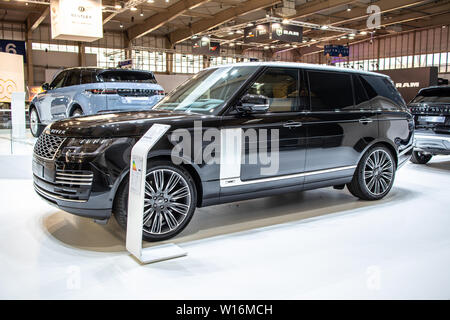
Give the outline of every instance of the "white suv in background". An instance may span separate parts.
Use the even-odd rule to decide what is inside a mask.
[[[150,109],[165,95],[164,90],[157,82],[152,72],[139,70],[90,68],[72,68],[61,71],[50,84],[44,83],[42,87],[44,91],[36,96],[31,102],[29,110],[30,120],[30,132],[36,137],[40,135],[46,125],[56,120],[63,119],[69,117],[95,114],[101,112]]]

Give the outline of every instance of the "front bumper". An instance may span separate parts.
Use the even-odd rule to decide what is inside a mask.
[[[111,186],[104,174],[90,164],[84,165],[84,168],[71,168],[58,166],[57,162],[33,156],[33,180],[36,193],[50,204],[70,213],[81,216],[101,220],[108,219],[111,215],[113,198],[110,195]]]
[[[432,131],[416,131],[415,136],[415,150],[417,150],[429,153],[436,155],[439,154],[446,155],[450,155],[450,134],[438,134]]]

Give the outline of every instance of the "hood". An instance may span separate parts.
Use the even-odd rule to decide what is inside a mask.
[[[212,117],[199,114],[164,111],[149,110],[145,111],[119,112],[99,114],[90,116],[85,116],[74,118],[69,118],[52,123],[46,130],[46,132],[55,135],[69,137],[97,138],[104,137],[123,137],[142,136],[154,123],[169,124],[174,128],[185,127],[187,123],[192,124],[193,121]]]

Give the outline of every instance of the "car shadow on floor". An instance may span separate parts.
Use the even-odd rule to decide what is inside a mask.
[[[337,214],[354,214],[358,209],[378,207],[381,209],[386,205],[411,198],[413,191],[408,189],[394,188],[387,197],[379,201],[362,201],[355,198],[346,190],[337,191],[330,188],[290,193],[281,195],[197,209],[190,223],[184,231],[176,237],[167,241],[154,243],[144,242],[143,247],[148,247],[168,243],[174,243],[181,244],[193,241],[204,240],[217,236],[229,235],[239,232],[250,232],[262,227],[275,227],[286,223],[299,222],[308,223],[308,219],[315,218],[327,218]],[[62,211],[58,211],[43,217],[42,226],[49,236],[66,246],[79,249],[98,252],[120,252],[125,251],[125,233],[113,218],[105,226],[94,223],[92,220],[72,215]]]

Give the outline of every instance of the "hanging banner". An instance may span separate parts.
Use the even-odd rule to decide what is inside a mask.
[[[278,40],[284,42],[290,43],[291,42],[302,42],[302,35],[303,29],[301,26],[293,25],[288,25],[277,23],[273,23],[272,26],[272,39],[274,40]]]
[[[257,43],[266,41],[270,39],[269,24],[267,23],[265,24],[260,24],[255,26],[249,27],[244,28],[244,43],[250,43],[255,42]]]
[[[91,42],[99,39],[103,37],[102,12],[102,0],[79,0],[75,1],[71,0],[51,0],[50,4],[51,16],[51,29],[52,39],[76,41],[84,41]]]
[[[340,57],[345,57],[349,56],[349,48],[348,46],[338,45],[325,45],[324,48],[324,54],[325,56]]]
[[[203,39],[201,39],[193,44],[192,51],[193,54],[204,55],[215,56],[219,56],[220,54],[220,43],[218,42],[212,42],[208,39],[209,40]]]
[[[16,92],[25,92],[24,79],[24,69],[23,58],[19,55],[0,52],[0,102],[11,102],[12,94]]]
[[[24,63],[26,63],[26,56],[25,41],[7,40],[0,40],[0,52],[4,52],[6,53],[22,55],[23,57]]]

